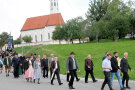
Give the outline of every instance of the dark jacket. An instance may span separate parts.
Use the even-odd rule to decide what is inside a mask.
[[[92,61],[93,60],[91,60],[87,58],[86,60],[85,58],[85,70],[93,70],[94,65]],[[90,68],[88,68],[89,65]]]
[[[75,70],[73,68],[73,59],[71,57],[69,57],[66,62],[66,65],[67,71],[71,70]],[[77,62],[75,58],[74,59],[75,59],[76,69],[80,70],[80,69]]]
[[[41,64],[43,68],[47,68],[49,66],[48,63],[49,65],[48,59],[43,58],[41,61]]]
[[[117,72],[119,68],[117,58],[116,57],[112,57],[111,60],[112,71],[110,72]]]
[[[12,60],[12,66],[15,68],[19,67],[21,65],[19,64],[23,64],[22,63],[19,57],[18,58],[14,57]]]
[[[122,73],[123,72],[128,72],[128,69],[132,70],[131,69],[131,68],[129,64],[128,63],[127,59],[123,58],[121,61],[121,65],[120,65]]]
[[[106,56],[105,55],[102,59],[102,62],[105,58],[106,60]]]
[[[12,65],[11,58],[8,57],[8,63],[10,64],[7,65],[7,58],[4,58],[4,65],[7,66],[11,67],[10,66]]]
[[[55,61],[52,61],[51,64],[51,70],[52,72],[55,68]],[[58,69],[59,72],[60,70],[60,68],[59,61],[57,61]]]
[[[22,63],[22,64],[24,68],[25,57],[26,56],[20,56],[20,59]]]
[[[26,71],[29,67],[29,60],[25,60],[24,63],[24,68]]]

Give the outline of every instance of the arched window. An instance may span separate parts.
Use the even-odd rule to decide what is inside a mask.
[[[48,33],[48,38],[50,41],[50,33]]]
[[[51,6],[53,6],[53,2],[51,2]]]
[[[35,40],[37,43],[37,35],[35,35]]]
[[[43,38],[41,33],[41,41],[43,41]]]
[[[54,6],[56,6],[56,2],[54,2]]]

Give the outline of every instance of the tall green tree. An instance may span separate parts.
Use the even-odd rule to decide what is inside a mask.
[[[8,43],[8,33],[6,32],[2,32],[4,33],[0,34],[0,48],[6,44]]]
[[[67,30],[68,36],[71,42],[72,42],[72,44],[74,39],[78,39],[81,44],[81,39],[85,38],[85,34],[84,30],[85,26],[84,21],[82,17],[78,17],[73,19],[72,19],[68,21],[67,22],[66,27],[67,25]]]
[[[99,38],[104,36],[105,34],[106,27],[106,23],[102,20],[101,20],[97,22],[94,22],[92,25],[92,32],[95,38],[96,38],[96,42],[99,42]]]
[[[54,32],[53,33],[53,37],[51,37],[55,40],[59,40],[59,44],[61,44],[61,39],[62,41],[64,37],[61,26],[59,25],[57,25]]]
[[[14,42],[14,44],[21,44],[21,40],[22,39],[18,38],[12,42]]]
[[[86,16],[90,18],[91,22],[99,21],[106,13],[107,9],[111,2],[111,0],[90,0],[88,12],[87,12]]]
[[[112,41],[116,41],[121,38],[122,38],[128,33],[130,33],[130,23],[127,17],[121,16],[116,16],[118,17],[113,17],[111,21],[110,19],[110,22],[108,24],[108,28],[110,35],[109,36],[114,40]]]
[[[22,39],[25,41],[23,42],[30,43],[32,42],[32,37],[30,36],[26,36],[28,35],[24,36]]]

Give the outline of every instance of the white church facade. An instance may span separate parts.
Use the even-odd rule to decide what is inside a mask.
[[[38,42],[45,42],[54,41],[52,40],[53,32],[55,29],[57,25],[63,25],[64,23],[64,21],[62,17],[61,13],[59,13],[58,0],[50,0],[50,13],[51,14],[42,16],[27,18],[27,19],[23,26],[21,30],[21,38],[23,38],[25,36],[30,36],[32,37],[32,41],[33,43]],[[22,43],[24,42],[23,40]]]

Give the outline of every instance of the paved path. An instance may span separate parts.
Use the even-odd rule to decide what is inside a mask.
[[[23,76],[19,76],[21,77],[18,79],[13,78],[13,76],[11,73],[9,77],[7,77],[6,78],[5,73],[1,73],[3,74],[0,74],[0,90],[69,90],[68,88],[68,84],[65,80],[66,77],[63,75],[61,75],[62,82],[65,83],[61,86],[59,86],[56,79],[54,82],[55,85],[51,86],[53,85],[50,85],[50,79],[46,79],[42,78],[40,84],[34,83],[36,84],[32,83],[27,83],[25,79],[24,80]],[[97,83],[92,83],[90,78],[89,80],[89,83],[87,84],[84,83],[84,78],[81,78],[81,81],[77,82],[75,80],[74,85],[74,86],[76,89],[77,90],[100,90],[103,80],[101,79],[99,79]],[[114,81],[114,89],[116,90],[120,90],[119,87],[119,85],[117,81]],[[131,85],[132,89],[129,90],[135,90],[135,81],[130,81],[130,87]],[[109,90],[107,84],[105,90]]]

